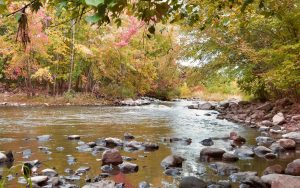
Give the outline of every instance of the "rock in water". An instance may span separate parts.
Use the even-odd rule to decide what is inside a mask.
[[[300,132],[292,132],[282,135],[283,138],[286,138],[294,140],[296,143],[300,143]]]
[[[42,136],[38,136],[36,137],[38,141],[46,141],[50,140],[51,136],[52,135],[40,135]]]
[[[110,180],[101,180],[101,181],[93,183],[88,184],[82,187],[83,188],[117,188],[118,184],[117,185],[114,181]]]
[[[163,159],[162,163],[161,161],[161,166],[165,169],[167,169],[173,167],[180,167],[180,168],[182,167],[182,163],[185,159],[179,156],[175,155],[170,155]]]
[[[37,184],[39,185],[44,184],[48,181],[48,177],[46,176],[35,176],[30,178],[32,182],[32,183]]]
[[[3,163],[7,161],[7,156],[3,153],[0,152],[0,163]]]
[[[68,138],[70,140],[80,140],[80,135],[69,135]]]
[[[196,177],[190,176],[186,176],[188,177],[183,177],[181,181],[180,180],[179,188],[206,188],[207,186],[206,182],[205,182],[202,180]]]
[[[104,151],[102,157],[102,163],[103,165],[107,164],[118,165],[122,163],[123,161],[122,157],[120,153],[117,149],[111,149]]]
[[[236,155],[229,153],[224,153],[222,159],[223,161],[228,162],[234,162],[239,160],[239,159]]]
[[[58,174],[55,170],[47,168],[48,169],[45,169],[41,171],[44,176],[50,177],[54,177],[58,175]]]
[[[133,173],[138,171],[139,169],[138,165],[133,163],[127,162],[123,162],[123,163],[119,165],[119,167],[121,171],[121,172],[126,173]]]
[[[300,176],[300,159],[297,159],[287,165],[286,170],[285,168],[285,173],[289,175]]]
[[[203,146],[210,146],[214,145],[214,143],[212,139],[210,138],[206,139],[205,139],[200,142]]]
[[[281,147],[282,147],[287,150],[294,150],[296,147],[296,142],[294,140],[290,139],[281,139],[277,141],[279,142],[279,143]]]
[[[225,152],[224,150],[217,148],[210,148],[206,147],[208,148],[203,148],[200,153],[200,159],[202,160],[209,161],[211,159],[222,159],[222,157]]]
[[[284,170],[282,166],[278,164],[275,165],[271,166],[270,166],[265,169],[263,173],[264,175],[273,174],[283,174],[284,172]]]
[[[261,179],[263,182],[267,184],[273,188],[299,188],[300,182],[300,177],[298,176],[285,175],[279,174],[269,174],[261,177]]]
[[[240,170],[239,169],[237,166],[227,163],[220,162],[217,162],[213,163],[209,165],[212,170],[213,170],[220,175],[224,176],[226,175],[230,175],[234,173],[236,173]]]

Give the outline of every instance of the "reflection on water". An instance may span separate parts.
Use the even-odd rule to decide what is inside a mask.
[[[16,159],[15,164],[28,160],[38,159],[43,162],[40,169],[47,168],[54,168],[62,175],[66,175],[65,169],[68,168],[75,170],[80,166],[89,166],[92,168],[87,174],[92,177],[101,173],[99,158],[101,158],[101,154],[94,155],[90,153],[81,153],[76,151],[77,141],[68,141],[65,136],[72,134],[77,134],[81,135],[81,140],[85,142],[95,141],[97,138],[108,137],[116,137],[122,139],[125,132],[129,132],[135,136],[137,141],[147,141],[159,143],[160,149],[154,152],[148,152],[140,151],[131,153],[122,151],[122,155],[137,158],[134,162],[139,165],[139,172],[132,174],[119,174],[113,177],[114,180],[120,182],[126,182],[127,187],[137,187],[138,183],[142,181],[146,181],[150,183],[155,187],[173,187],[167,185],[176,184],[176,179],[164,175],[160,163],[163,158],[171,154],[177,154],[182,156],[187,159],[184,164],[183,169],[183,175],[195,175],[200,176],[205,179],[215,179],[219,177],[210,173],[201,174],[199,171],[203,171],[205,164],[199,162],[199,155],[200,151],[203,147],[199,142],[205,138],[214,137],[222,137],[227,135],[232,131],[238,132],[247,139],[249,145],[255,145],[255,138],[258,134],[255,130],[246,128],[230,122],[216,119],[216,113],[210,116],[206,116],[207,111],[190,110],[186,108],[189,102],[179,102],[173,103],[169,102],[139,107],[32,107],[17,108],[13,107],[0,108],[0,150],[13,150]],[[261,173],[266,166],[276,163],[286,163],[283,161],[267,162],[263,159],[257,159],[236,162],[242,170],[254,170]],[[192,144],[188,145],[184,145],[179,143],[163,143],[162,137],[186,137],[192,139]],[[45,142],[38,142],[35,136],[47,134],[52,135],[52,140]],[[226,148],[230,144],[225,140],[217,140],[214,147]],[[31,153],[28,158],[23,158],[22,150],[31,149]],[[39,146],[49,147],[51,152],[48,154],[38,149]],[[75,163],[68,163],[68,155],[71,155],[77,159]],[[17,177],[7,187],[14,187]],[[57,147],[64,147],[64,150],[60,151],[56,150]],[[84,182],[77,182],[81,187]],[[0,172],[7,169],[3,166]]]

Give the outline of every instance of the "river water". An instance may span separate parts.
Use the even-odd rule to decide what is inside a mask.
[[[211,137],[222,137],[227,136],[232,131],[237,132],[247,140],[247,145],[251,146],[255,145],[255,137],[259,135],[258,131],[240,125],[223,120],[216,119],[216,112],[210,116],[204,115],[210,111],[191,110],[185,107],[193,102],[182,101],[180,102],[165,102],[138,107],[82,107],[77,106],[55,107],[10,107],[0,108],[0,151],[13,150],[15,157],[15,166],[24,161],[39,159],[42,163],[40,169],[49,168],[55,168],[60,175],[66,175],[65,169],[70,168],[74,170],[81,166],[88,166],[92,168],[86,175],[92,177],[101,173],[101,162],[99,161],[101,154],[94,155],[89,152],[79,152],[74,148],[78,145],[77,141],[73,141],[67,140],[67,135],[76,134],[81,135],[81,141],[87,142],[94,141],[98,138],[113,137],[122,139],[125,132],[128,132],[135,136],[137,141],[149,141],[159,144],[159,150],[152,152],[147,152],[141,151],[131,152],[121,151],[122,155],[136,158],[137,160],[132,162],[139,165],[139,170],[137,173],[125,174],[120,173],[110,178],[118,182],[125,182],[128,187],[136,187],[142,181],[146,181],[152,184],[153,187],[176,187],[179,179],[164,175],[160,162],[167,156],[171,154],[178,154],[186,159],[183,165],[183,169],[182,176],[193,175],[200,177],[206,180],[228,179],[228,177],[219,177],[208,169],[202,173],[208,164],[200,162],[199,157],[200,150],[204,147],[199,142],[204,139]],[[267,166],[277,163],[286,165],[286,159],[280,159],[273,161],[266,161],[265,159],[255,158],[256,159],[242,160],[234,163],[240,167],[241,171],[258,171],[260,175]],[[190,145],[179,143],[170,143],[162,141],[164,137],[176,137],[180,138],[185,137],[193,139]],[[215,140],[215,147],[226,149],[229,145],[229,140]],[[36,136],[47,134],[52,136],[52,140],[45,142],[40,142],[36,140]],[[7,183],[5,187],[21,187],[17,183],[18,176]],[[14,175],[17,170],[9,172],[5,165],[0,168],[0,174],[6,175],[10,174]],[[75,164],[69,164],[67,160],[67,155],[73,155],[77,160]],[[50,148],[51,153],[47,154],[37,148],[40,146],[45,146]],[[21,152],[29,148],[32,153],[28,157],[24,157]],[[72,182],[80,186],[84,185],[85,175],[81,181]],[[57,151],[56,147],[64,147],[64,151]]]

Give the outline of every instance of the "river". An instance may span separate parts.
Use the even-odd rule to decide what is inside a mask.
[[[179,102],[163,102],[146,106],[132,107],[112,107],[108,106],[98,107],[67,106],[63,107],[6,107],[0,108],[0,151],[13,150],[15,158],[14,166],[25,161],[39,159],[42,163],[40,169],[49,168],[55,168],[60,175],[66,175],[65,169],[70,168],[74,170],[81,166],[88,166],[92,168],[86,175],[92,177],[101,173],[101,153],[94,155],[90,152],[78,152],[75,148],[79,142],[67,140],[68,135],[76,134],[81,135],[81,141],[87,142],[94,141],[98,138],[114,137],[123,139],[124,132],[128,132],[135,136],[137,141],[147,141],[159,144],[159,150],[151,152],[138,151],[128,152],[121,150],[122,155],[137,158],[133,163],[139,164],[139,172],[130,174],[124,174],[120,173],[110,178],[116,181],[126,183],[128,187],[136,187],[142,181],[146,181],[152,184],[152,187],[176,187],[179,178],[164,175],[160,162],[167,156],[171,154],[178,154],[186,159],[183,165],[183,171],[181,176],[194,175],[206,180],[229,179],[225,176],[219,177],[207,168],[207,164],[200,162],[199,157],[200,150],[205,146],[200,145],[201,140],[211,137],[221,137],[228,136],[231,131],[237,132],[247,140],[247,145],[252,146],[256,144],[255,139],[259,134],[257,130],[223,120],[216,119],[216,113],[209,111],[192,110],[185,107],[193,102],[181,101]],[[257,171],[260,175],[267,166],[274,164],[288,164],[284,158],[271,161],[255,157],[254,159],[240,160],[235,163],[243,171]],[[179,142],[175,143],[163,142],[164,137],[192,138],[192,143],[188,145]],[[229,141],[220,139],[215,141],[214,147],[225,149],[229,147]],[[36,136],[45,134],[53,136],[51,140],[44,142],[37,141]],[[21,187],[17,184],[18,176],[7,183],[5,187]],[[77,160],[74,164],[67,163],[67,155],[73,155]],[[8,172],[7,166],[1,166],[0,174],[6,175],[15,173]],[[46,153],[38,149],[39,146],[45,146],[50,148],[50,152]],[[72,182],[79,186],[85,185],[85,175],[80,181]],[[24,156],[21,152],[30,148],[31,154]],[[57,147],[64,147],[63,151],[56,150]],[[209,112],[210,116],[205,115]]]

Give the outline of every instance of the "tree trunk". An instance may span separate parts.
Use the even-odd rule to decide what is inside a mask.
[[[72,28],[71,33],[72,37],[71,48],[71,57],[70,66],[69,79],[68,88],[68,92],[70,92],[72,88],[72,74],[74,66],[74,62],[75,48],[75,20],[74,18],[71,22],[71,26]]]

